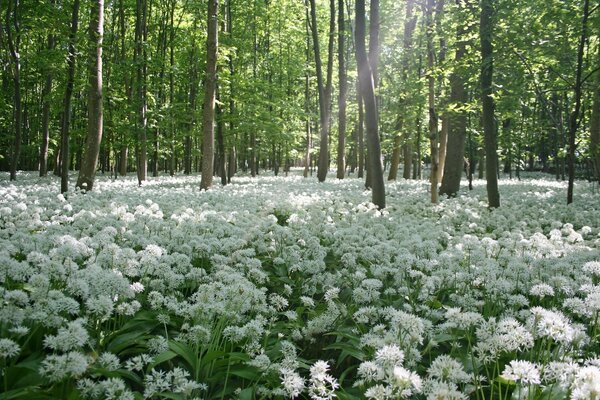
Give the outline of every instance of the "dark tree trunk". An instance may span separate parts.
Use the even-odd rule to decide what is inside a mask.
[[[61,187],[61,193],[68,192],[68,176],[70,160],[69,136],[69,127],[71,116],[71,101],[73,90],[75,73],[76,51],[76,39],[78,27],[79,6],[80,4],[79,0],[75,0],[73,4],[71,24],[71,28],[69,36],[69,40],[67,60],[67,77],[65,93],[63,104],[63,110],[61,124],[61,148],[60,153]]]
[[[147,117],[146,80],[147,61],[145,43],[147,36],[147,0],[137,0],[136,15],[136,26],[135,37],[136,41],[135,56],[137,66],[136,69],[136,89],[137,87],[136,99],[138,108],[137,135],[137,146],[136,151],[138,184],[141,185],[147,178]]]
[[[52,87],[53,75],[51,68],[48,68],[45,72],[45,80],[42,92],[43,109],[42,110],[42,127],[41,131],[42,133],[39,160],[39,176],[43,177],[47,176],[48,168],[48,154],[50,130],[50,109],[51,103],[50,99]],[[53,51],[57,42],[53,34],[49,34],[47,38],[47,47],[48,51]],[[55,2],[52,0],[51,3],[54,7]]]
[[[493,47],[492,43],[493,23],[493,0],[481,0],[481,7],[480,29],[481,49],[481,76],[482,118],[485,141],[486,169],[485,167],[487,185],[488,205],[491,209],[500,207],[500,197],[498,186],[497,141],[494,119],[494,109],[493,88],[492,84],[493,80]]]
[[[574,92],[574,96],[575,106],[569,117],[569,136],[568,159],[568,183],[567,204],[573,203],[573,194],[575,174],[576,140],[576,135],[578,127],[580,123],[582,88],[583,83],[582,79],[583,63],[584,49],[587,38],[587,25],[589,14],[589,0],[584,0],[582,23],[582,29],[578,47],[576,73]]]
[[[346,110],[347,82],[346,69],[344,56],[345,48],[345,33],[344,0],[338,0],[338,53],[339,67],[338,71],[339,79],[339,97],[338,101],[339,115],[339,131],[338,138],[337,161],[337,179],[344,179],[345,167],[345,148],[346,126]]]
[[[22,111],[21,88],[20,36],[19,15],[18,16],[19,6],[19,0],[8,0],[7,3],[5,25],[6,33],[13,73],[14,97],[14,138],[12,148],[10,167],[10,181],[16,180],[16,172],[19,164],[22,138]]]
[[[358,169],[357,178],[363,178],[364,174],[365,164],[364,166],[365,155],[364,132],[364,105],[362,97],[360,93],[360,88],[358,87],[359,90],[357,94],[358,112],[357,130],[358,142]]]
[[[104,0],[96,0],[91,3],[89,33],[90,48],[89,77],[88,108],[88,127],[87,136],[84,154],[76,186],[77,188],[89,191],[93,189],[93,187],[103,131],[103,106],[102,102],[103,96],[102,89],[102,52],[104,9]]]
[[[205,81],[204,94],[203,117],[202,126],[203,126],[202,165],[202,174],[200,188],[206,190],[212,186],[214,157],[214,131],[215,109],[215,97],[217,81],[217,76],[216,72],[217,66],[218,38],[218,0],[209,0],[207,31],[207,57]]]
[[[435,104],[435,96],[434,57],[433,38],[434,28],[433,11],[435,7],[435,0],[427,0],[426,9],[426,25],[427,47],[427,55],[429,72],[428,75],[428,108],[431,167],[430,179],[431,203],[438,203],[438,169],[439,165],[438,142],[438,119]]]
[[[596,71],[596,87],[593,93],[593,105],[590,124],[590,153],[594,169],[595,179],[600,183],[600,71]],[[597,60],[597,65],[600,65],[600,47],[598,47]]]
[[[467,118],[464,109],[464,105],[468,102],[467,94],[465,90],[465,78],[460,71],[454,70],[450,77],[450,102],[454,110],[448,116],[448,139],[446,149],[446,158],[444,166],[444,171],[440,190],[440,194],[444,194],[450,197],[456,196],[460,189],[460,183],[464,167],[465,137],[466,139]],[[465,37],[467,30],[464,25],[460,25],[457,29],[457,46],[454,60],[456,64],[460,64],[466,53],[466,39]],[[457,6],[461,5],[461,0],[456,0]]]
[[[405,142],[409,139],[409,133],[403,137],[402,131],[404,127],[404,109],[408,104],[407,94],[404,94],[400,100],[400,112],[396,126],[397,130],[396,136],[394,140],[388,180],[396,180],[399,167],[402,150],[404,150],[404,158],[406,161],[407,151]],[[413,16],[414,0],[407,0],[406,5],[406,19],[404,25],[403,52],[402,61],[402,79],[406,86],[408,82],[409,58],[409,54],[411,54],[412,40],[413,33],[416,25],[417,17]],[[410,175],[410,166],[407,171]],[[412,152],[412,149],[407,150]]]
[[[372,202],[380,209],[385,208],[385,190],[381,160],[381,153],[378,128],[377,106],[376,101],[374,83],[374,79],[367,55],[365,43],[365,4],[364,0],[356,0],[356,20],[355,37],[358,72],[361,95],[364,101],[365,107],[365,122],[367,134],[368,158],[368,172],[371,178],[370,180],[372,189]]]

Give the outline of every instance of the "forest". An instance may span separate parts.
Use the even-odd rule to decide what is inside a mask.
[[[377,399],[476,400],[600,399],[600,213],[597,208],[600,177],[600,2],[581,0],[0,0],[0,399]]]

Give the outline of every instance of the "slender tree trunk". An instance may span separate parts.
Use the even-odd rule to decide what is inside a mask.
[[[339,97],[338,101],[339,115],[339,129],[338,140],[337,163],[337,179],[344,179],[345,167],[345,148],[346,126],[346,110],[347,82],[346,69],[344,56],[345,52],[345,25],[344,4],[344,0],[338,0],[338,35],[339,85]]]
[[[306,119],[305,126],[306,132],[305,155],[305,164],[303,174],[304,178],[308,177],[311,164],[312,135],[311,132],[310,103],[310,74],[308,69],[306,69],[305,82],[305,109]],[[306,58],[307,66],[310,62],[310,20],[308,8],[306,8]]]
[[[329,108],[331,88],[331,79],[330,70],[333,66],[331,61],[328,66],[327,77],[328,82],[325,84],[323,78],[322,65],[319,42],[315,0],[309,0],[311,21],[310,25],[311,29],[316,68],[319,103],[319,115],[320,145],[317,175],[320,182],[325,181],[329,165],[329,151],[328,147],[329,133],[329,124],[330,120],[329,113]],[[330,0],[330,23],[329,60],[333,60],[333,43],[332,43],[335,26],[335,0]]]
[[[356,19],[355,38],[359,81],[361,94],[365,105],[365,122],[367,134],[368,150],[368,172],[371,176],[372,198],[372,202],[381,209],[385,208],[385,190],[381,160],[381,152],[379,138],[377,108],[375,93],[374,80],[366,50],[365,41],[365,0],[356,0]]]
[[[221,183],[224,187],[227,183],[226,164],[225,144],[224,139],[224,126],[222,114],[223,114],[221,106],[217,104],[216,106],[217,140],[217,148],[218,152],[217,163],[217,169],[218,175],[221,179]],[[219,87],[217,84],[216,89],[216,97],[220,104],[220,98]]]
[[[590,124],[590,153],[594,169],[595,179],[600,183],[600,71],[596,71],[596,86],[593,95],[593,105]],[[599,45],[597,56],[597,65],[600,65],[600,47]]]
[[[448,134],[446,150],[446,155],[440,193],[452,197],[456,196],[460,189],[460,183],[464,167],[465,137],[466,139],[467,118],[464,109],[464,107],[468,100],[465,88],[465,78],[457,67],[452,73],[450,77],[450,102],[454,110],[447,116],[448,120]],[[457,29],[457,46],[454,61],[459,66],[466,53],[466,37],[467,27],[461,24]],[[457,6],[461,7],[462,1],[456,0]]]
[[[582,88],[583,83],[582,79],[583,63],[584,49],[587,38],[587,25],[589,14],[589,0],[584,0],[582,23],[582,29],[578,48],[576,73],[574,93],[575,106],[569,117],[569,137],[568,160],[568,185],[567,204],[573,203],[573,194],[575,174],[576,140],[576,135],[578,127],[580,123]]]
[[[216,72],[217,64],[218,40],[218,0],[209,0],[207,32],[207,57],[204,96],[203,119],[202,174],[200,187],[205,190],[212,187],[214,158],[214,131],[215,109],[215,96],[217,81],[217,76]]]
[[[103,106],[102,102],[103,96],[102,89],[102,49],[103,33],[104,11],[104,0],[96,0],[91,3],[89,32],[90,48],[88,107],[88,129],[83,161],[79,172],[79,176],[76,184],[77,188],[89,191],[93,189],[93,187],[103,131]]]
[[[426,9],[426,25],[427,47],[427,55],[429,72],[428,75],[428,104],[429,126],[430,151],[431,161],[430,187],[431,195],[431,203],[438,203],[438,168],[439,164],[438,143],[438,119],[435,104],[435,78],[433,72],[435,66],[434,61],[434,55],[433,40],[434,28],[433,11],[435,7],[435,0],[427,0]]]
[[[358,140],[358,169],[357,178],[363,178],[364,174],[365,164],[364,166],[365,155],[364,132],[364,105],[362,97],[360,93],[360,87],[358,87],[359,90],[357,94],[358,112],[357,130]]]
[[[500,195],[498,190],[497,142],[494,119],[494,100],[492,96],[493,92],[493,47],[492,43],[493,27],[493,0],[481,0],[481,7],[480,29],[481,49],[481,76],[482,116],[484,134],[485,138],[486,172],[488,203],[489,208],[498,208],[500,205]]]
[[[63,103],[63,110],[61,124],[61,148],[60,153],[61,187],[61,193],[68,192],[68,178],[70,159],[70,151],[69,144],[70,140],[69,128],[71,117],[71,101],[74,84],[76,56],[76,39],[78,27],[79,15],[79,10],[80,0],[75,0],[73,4],[67,59],[67,77],[65,93]]]
[[[40,148],[39,161],[39,176],[43,177],[47,176],[48,168],[48,154],[50,130],[50,111],[51,101],[50,97],[52,88],[53,76],[51,68],[48,68],[45,72],[45,80],[42,92],[43,109],[42,110],[42,140]],[[51,52],[55,49],[56,43],[55,37],[53,34],[49,34],[47,38],[47,50]],[[56,1],[52,0],[51,4],[53,7]]]
[[[137,146],[136,150],[138,184],[140,185],[147,179],[147,121],[146,82],[146,52],[144,44],[146,36],[147,26],[147,0],[137,0],[136,17],[136,33],[135,31],[136,42],[135,57],[137,65],[136,70],[136,81],[137,91],[136,99],[138,108],[137,137]]]
[[[406,160],[406,144],[402,144],[408,140],[408,135],[403,135],[402,131],[404,127],[405,109],[408,102],[408,93],[403,93],[400,103],[400,107],[397,124],[396,123],[397,132],[394,140],[388,180],[396,180],[399,167],[402,149],[404,149],[404,157]],[[405,87],[408,85],[409,56],[411,54],[412,40],[414,29],[416,25],[417,17],[413,16],[414,0],[406,0],[406,17],[404,25],[403,51],[402,62],[402,77]]]
[[[7,3],[5,24],[6,33],[13,73],[14,97],[14,138],[12,148],[10,167],[10,181],[16,180],[16,172],[19,164],[22,138],[22,111],[21,88],[20,34],[20,28],[18,10],[19,12],[19,0],[8,0]]]

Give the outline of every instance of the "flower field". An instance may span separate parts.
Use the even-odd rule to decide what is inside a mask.
[[[201,193],[198,177],[160,177],[138,188],[136,179],[97,179],[94,192],[59,195],[57,181],[39,178],[24,173],[17,183],[0,182],[0,365],[2,373],[0,399],[263,399],[286,398],[319,399],[600,399],[600,194],[587,182],[578,183],[574,205],[566,206],[566,183],[538,177],[500,181],[501,209],[487,211],[484,182],[477,180],[474,192],[431,206],[426,181],[401,181],[387,185],[388,208],[380,212],[369,203],[370,195],[356,178],[319,184],[314,177],[236,177],[234,184]]]

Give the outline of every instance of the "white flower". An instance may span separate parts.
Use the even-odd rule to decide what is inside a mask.
[[[518,360],[512,360],[505,368],[501,376],[506,379],[511,381],[518,382],[525,384],[540,384],[540,373],[537,365],[532,363],[528,361]]]
[[[462,364],[448,355],[440,355],[432,362],[427,372],[430,377],[442,381],[457,383],[467,382],[472,379],[469,374],[465,372]]]
[[[394,344],[395,345],[386,345],[376,351],[375,360],[380,364],[386,367],[392,367],[403,364],[404,358],[404,353],[398,346]]]
[[[590,261],[588,262],[587,262],[583,265],[582,270],[586,273],[590,275],[596,276],[600,276],[600,261]]]
[[[393,369],[394,385],[399,388],[401,392],[403,397],[408,397],[414,394],[421,392],[422,385],[422,381],[420,377],[415,373],[404,368],[405,367],[397,366]]]
[[[304,389],[305,384],[303,378],[299,374],[292,370],[287,368],[280,369],[281,379],[281,383],[286,394],[289,398],[294,398],[300,395]]]
[[[600,368],[593,366],[585,366],[578,371],[571,386],[571,400],[581,400],[596,399],[600,398]]]
[[[40,374],[48,378],[52,382],[59,382],[69,377],[78,377],[84,374],[89,366],[88,358],[82,353],[73,351],[62,355],[49,355],[42,361],[40,369]]]
[[[533,286],[530,290],[530,294],[533,296],[540,297],[538,298],[542,299],[547,296],[550,297],[554,296],[555,293],[553,288],[550,285],[542,283],[541,284],[537,284]]]
[[[10,339],[6,338],[0,338],[0,359],[12,358],[20,353],[20,346],[14,341]]]

